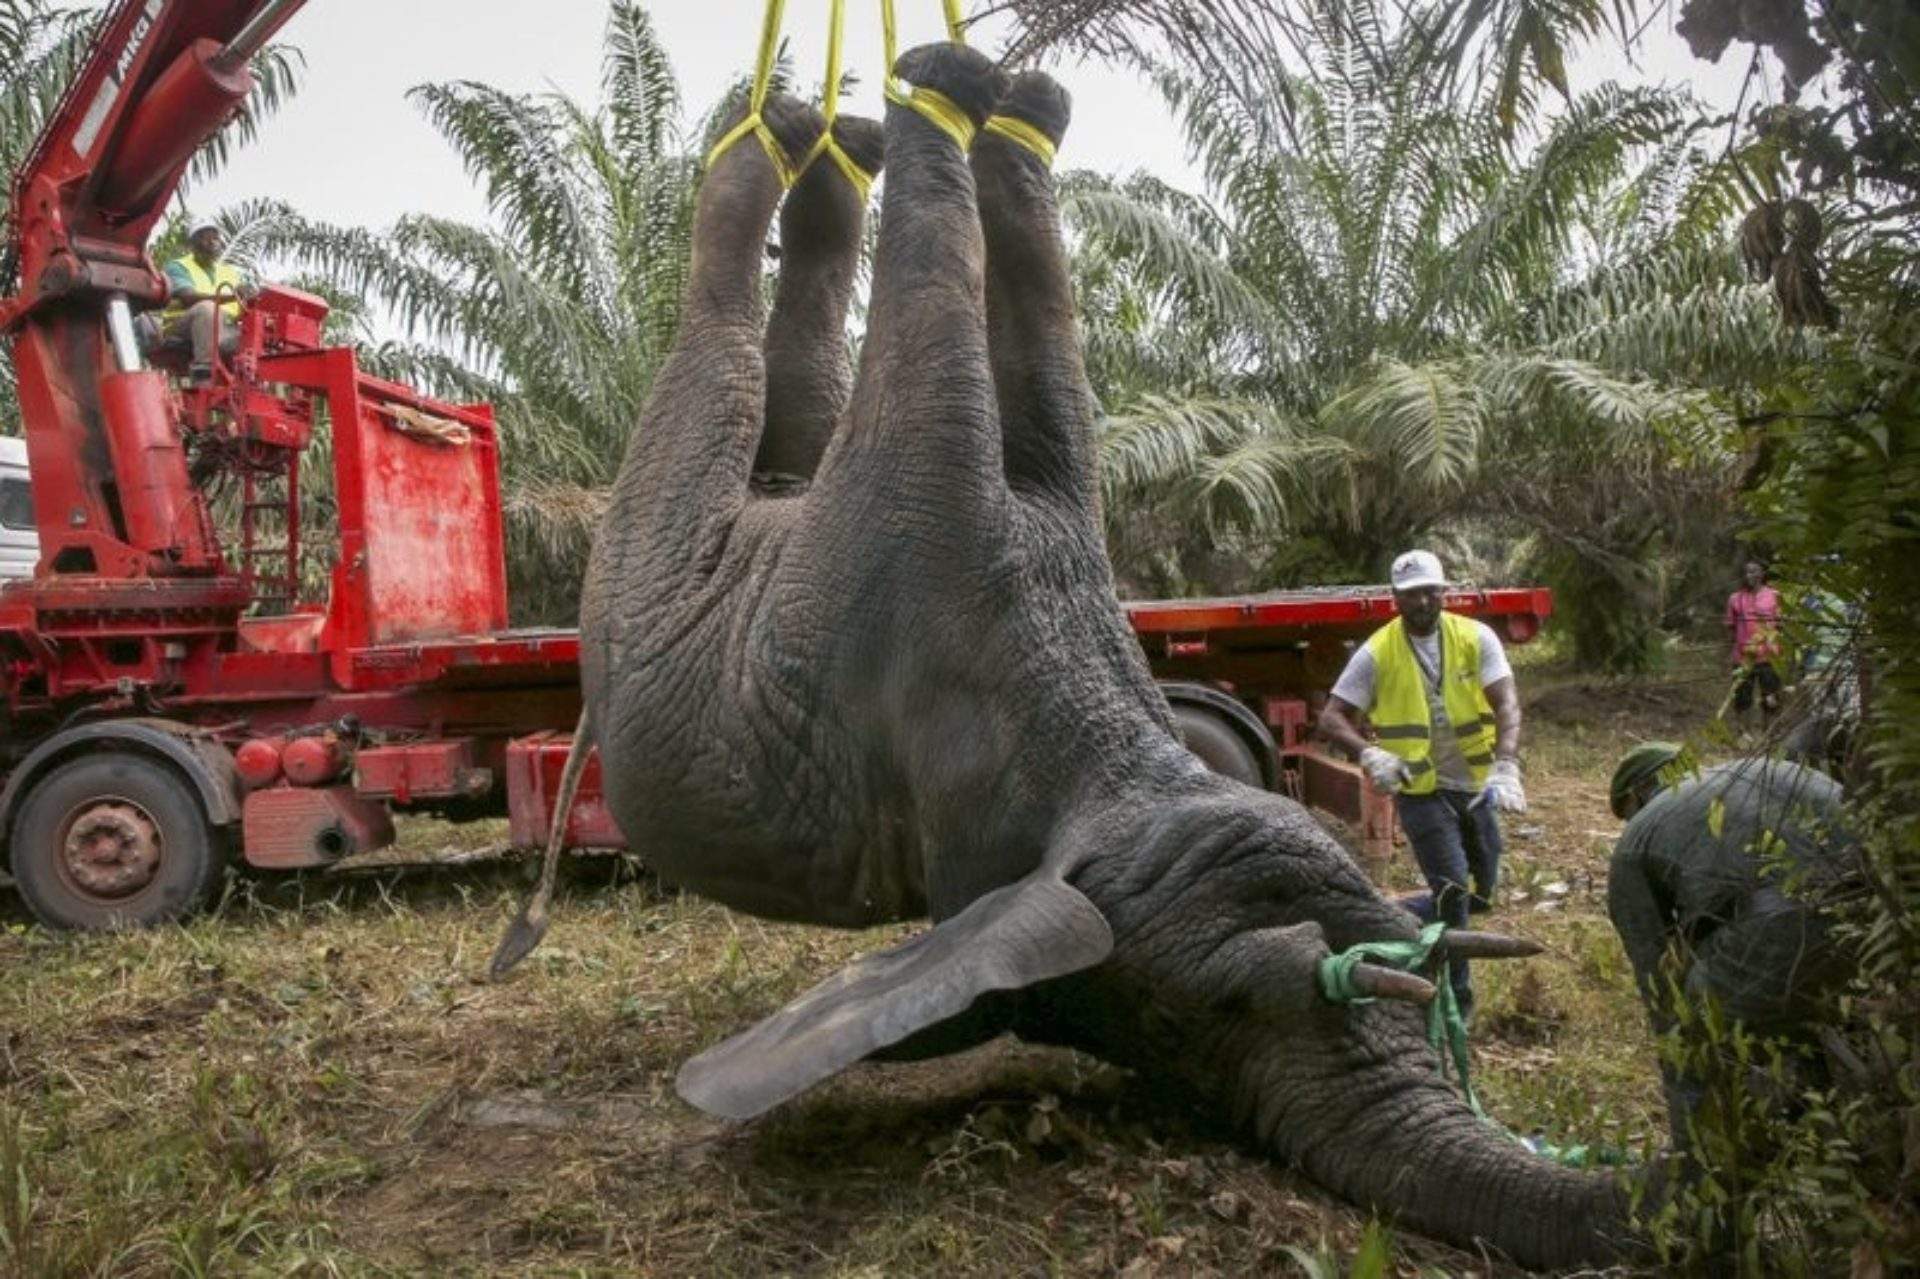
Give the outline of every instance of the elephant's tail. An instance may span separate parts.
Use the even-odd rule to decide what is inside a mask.
[[[539,880],[499,943],[489,965],[490,977],[497,979],[505,975],[537,947],[548,928],[548,912],[567,825],[585,764],[594,744],[591,706],[583,705],[563,770],[550,821],[550,829]]]

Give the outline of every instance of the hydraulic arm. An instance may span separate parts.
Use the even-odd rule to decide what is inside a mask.
[[[143,368],[133,325],[134,312],[164,303],[166,284],[145,256],[145,244],[196,151],[241,109],[255,82],[247,63],[304,0],[118,0],[107,13],[88,56],[14,180],[12,262],[14,295],[0,301],[0,327],[12,344],[34,484],[44,573],[115,577],[206,576],[223,568],[204,497],[190,481],[177,412],[164,373]]]

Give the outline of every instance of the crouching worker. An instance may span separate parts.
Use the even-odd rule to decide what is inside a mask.
[[[1850,969],[1848,959],[1833,941],[1826,909],[1853,883],[1860,849],[1842,822],[1842,789],[1824,774],[1796,764],[1762,758],[1738,760],[1698,772],[1679,745],[1647,742],[1624,757],[1614,773],[1610,798],[1614,814],[1628,821],[1612,856],[1607,904],[1656,1032],[1663,1035],[1682,1021],[1676,998],[1695,1010],[1713,1000],[1726,1017],[1752,1033],[1808,1043],[1824,998]],[[1663,1061],[1662,1070],[1675,1148],[1691,1148],[1691,1124],[1707,1092],[1701,1078]]]
[[[1484,623],[1443,611],[1446,578],[1438,558],[1418,549],[1401,555],[1392,566],[1393,599],[1399,616],[1356,649],[1332,691],[1318,722],[1322,735],[1356,756],[1376,786],[1395,793],[1397,814],[1430,891],[1404,903],[1425,921],[1465,927],[1470,909],[1484,907],[1496,887],[1502,844],[1494,809],[1517,812],[1526,808],[1518,761],[1521,714],[1512,673],[1497,635]],[[1454,960],[1449,975],[1463,1016],[1471,1012],[1473,993],[1465,960]],[[1374,746],[1360,734],[1352,716],[1365,711],[1380,741]]]
[[[211,379],[216,349],[223,358],[233,355],[237,348],[242,303],[258,293],[238,268],[222,259],[226,247],[222,231],[211,222],[196,223],[189,236],[189,252],[168,262],[164,268],[169,290],[169,304],[158,318],[143,314],[135,321],[143,352],[188,351],[190,355],[189,380],[198,385]]]

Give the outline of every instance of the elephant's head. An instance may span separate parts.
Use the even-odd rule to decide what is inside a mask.
[[[1625,1196],[1609,1179],[1548,1165],[1474,1116],[1439,1074],[1417,1009],[1398,999],[1334,1007],[1316,993],[1315,966],[1332,949],[1416,933],[1299,806],[1211,775],[1182,745],[1114,597],[1101,534],[1094,456],[1095,403],[1085,375],[1048,159],[1068,123],[1068,97],[1042,74],[1005,78],[977,53],[944,44],[907,53],[896,69],[916,93],[888,108],[885,189],[867,332],[856,379],[846,377],[844,318],[861,237],[861,200],[836,169],[816,163],[787,198],[773,331],[762,330],[761,249],[783,192],[774,163],[749,140],[724,152],[703,184],[683,329],[635,433],[597,543],[583,602],[583,676],[611,808],[631,841],[668,879],[762,916],[852,926],[931,914],[938,926],[895,950],[870,957],[682,1071],[682,1093],[723,1115],[756,1114],[864,1055],[942,1052],[1010,1029],[1178,1079],[1234,1116],[1257,1141],[1339,1193],[1463,1245],[1480,1239],[1530,1265],[1608,1258],[1626,1234]],[[790,160],[812,151],[820,118],[784,99],[768,106],[771,134]],[[1363,968],[1359,979],[1380,994],[1431,996],[1420,979]]]
[[[1833,992],[1857,971],[1858,953],[1836,924],[1836,906],[1866,890],[1859,841],[1849,826],[1841,786],[1813,768],[1766,758],[1741,759],[1697,772],[1675,745],[1653,743],[1632,751],[1614,777],[1614,812],[1629,819],[1613,854],[1608,881],[1608,908],[1656,1032],[1665,1035],[1682,1023],[1675,1000],[1696,1009],[1709,1003],[1750,1032],[1807,1043],[1832,1037]],[[1665,1059],[1662,1064],[1674,1148],[1692,1147],[1691,1126],[1704,1095],[1704,1084]]]

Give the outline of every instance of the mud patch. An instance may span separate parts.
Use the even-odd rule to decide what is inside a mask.
[[[1540,689],[1530,695],[1523,685],[1523,712],[1528,722],[1543,726],[1610,729],[1639,740],[1666,737],[1683,738],[1697,731],[1705,718],[1711,715],[1726,687],[1717,674],[1700,673],[1658,682],[1631,682],[1623,680],[1574,680]]]

